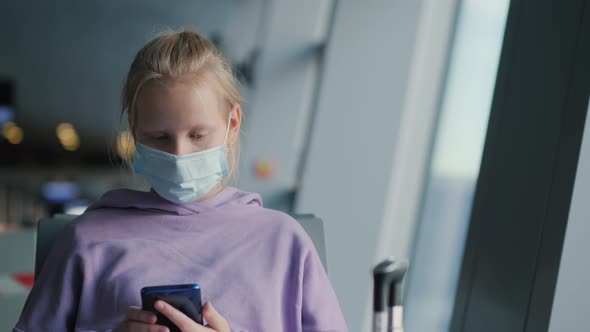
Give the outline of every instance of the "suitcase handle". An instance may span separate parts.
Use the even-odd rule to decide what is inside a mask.
[[[373,332],[384,332],[388,331],[395,332],[403,332],[403,311],[401,291],[403,279],[408,267],[407,261],[397,261],[392,258],[388,258],[377,265],[373,270],[374,287],[373,296]]]

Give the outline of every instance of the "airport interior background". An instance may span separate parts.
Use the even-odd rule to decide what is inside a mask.
[[[203,33],[219,47],[236,72],[245,102],[240,163],[236,187],[263,195],[264,206],[290,213],[312,213],[321,218],[325,224],[328,274],[336,292],[350,331],[369,331],[372,317],[372,267],[387,256],[406,258],[411,262],[404,289],[406,331],[449,331],[478,177],[510,4],[510,0],[370,0],[366,1],[310,0],[181,0],[170,2],[154,0],[54,1],[0,1],[0,331],[11,331],[30,288],[34,262],[36,221],[57,213],[80,214],[107,190],[123,187],[149,191],[146,180],[132,172],[122,160],[133,155],[134,147],[120,105],[122,83],[136,51],[158,32],[188,27]]]

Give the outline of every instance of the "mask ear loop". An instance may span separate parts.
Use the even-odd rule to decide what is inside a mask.
[[[231,111],[230,114],[228,118],[227,128],[225,137],[223,145],[226,145],[228,136],[229,134],[231,119]]]
[[[225,137],[223,145],[224,146],[226,158],[228,158],[229,154],[229,150],[226,145],[229,133],[231,121],[231,111],[228,118],[227,128]]]

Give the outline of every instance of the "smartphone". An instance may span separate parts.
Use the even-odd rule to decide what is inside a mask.
[[[157,300],[162,300],[179,310],[199,324],[203,324],[202,314],[201,287],[197,284],[183,284],[181,285],[166,285],[145,287],[141,289],[142,310],[151,311],[157,316],[157,324],[168,327],[171,332],[181,332],[179,328],[165,316],[155,309],[154,305]]]

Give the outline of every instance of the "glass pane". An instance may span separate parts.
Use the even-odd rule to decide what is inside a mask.
[[[406,326],[408,331],[448,331],[455,298],[455,292],[462,260],[465,237],[470,215],[473,194],[479,170],[504,32],[509,0],[488,1],[482,0],[463,0],[460,5],[455,36],[452,47],[449,71],[441,105],[440,115],[427,182],[412,260],[412,269],[408,275],[406,291]]]

